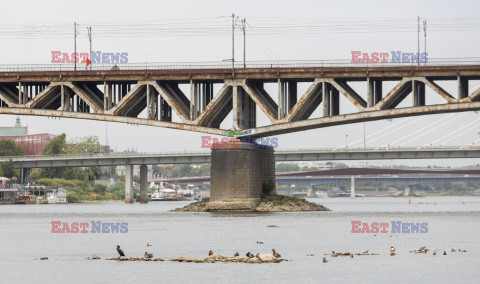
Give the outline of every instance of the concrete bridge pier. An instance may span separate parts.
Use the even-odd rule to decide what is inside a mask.
[[[355,198],[356,197],[355,188],[355,176],[351,176],[351,198]]]
[[[133,165],[129,164],[125,165],[125,203],[132,203],[134,202],[133,189]]]
[[[147,165],[141,165],[140,168],[140,198],[139,202],[142,203],[148,203],[148,169]]]
[[[208,210],[254,210],[262,195],[264,184],[269,183],[273,184],[272,193],[275,193],[275,164],[274,151],[272,147],[257,145],[253,143],[234,141],[227,144],[218,145],[212,147],[211,160],[211,183],[210,200],[207,204]]]

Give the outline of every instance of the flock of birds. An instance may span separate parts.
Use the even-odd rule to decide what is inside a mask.
[[[350,256],[350,259],[354,257],[352,253],[348,252],[343,252],[345,253],[332,251],[331,253],[325,253],[325,255],[330,255],[334,257],[341,256]],[[412,251],[410,251],[410,253],[414,252],[415,253],[426,253],[431,250],[427,249],[424,245],[420,249]],[[378,255],[380,254],[373,253],[369,254],[368,250],[361,253],[356,253],[355,255]],[[394,247],[392,245],[390,248],[390,253],[391,257],[396,255],[396,251]],[[451,252],[467,252],[466,250],[458,249],[459,250],[451,249]],[[437,251],[442,251],[440,250],[434,250],[432,255],[437,255]],[[327,258],[325,257],[324,256],[323,261],[324,263],[328,262]],[[443,254],[443,255],[447,255],[447,253],[444,249]]]
[[[125,257],[125,253],[124,252],[120,247],[121,246],[117,245],[117,251],[121,257]],[[272,252],[275,259],[277,259],[281,258],[281,254],[277,253],[275,249],[272,249]],[[258,259],[260,254],[258,253],[254,256],[251,252],[247,252],[246,255],[246,257],[251,258],[257,257]],[[151,253],[145,252],[144,254],[144,258],[149,259],[153,258],[153,254]],[[234,253],[234,257],[238,257],[240,256],[239,252]],[[212,256],[214,254],[212,250],[210,250],[208,254],[210,256]],[[148,243],[147,242],[147,247],[150,246],[152,246]]]

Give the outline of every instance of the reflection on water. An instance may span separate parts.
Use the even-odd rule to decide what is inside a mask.
[[[474,282],[479,276],[480,197],[436,197],[432,198],[412,198],[410,205],[408,198],[335,198],[311,199],[333,210],[328,212],[271,213],[214,213],[168,212],[175,207],[185,206],[188,202],[153,202],[145,205],[116,203],[91,204],[13,205],[0,206],[0,266],[2,270],[2,282],[38,282],[42,283],[87,282],[156,282],[160,281],[177,282],[274,282],[278,283],[297,282],[310,283],[322,281],[375,282],[387,281],[400,282],[421,282],[436,280],[442,282]],[[270,252],[273,247],[284,257],[292,261],[275,264],[208,264],[157,262],[139,262],[87,261],[86,257],[96,254],[103,258],[117,256],[115,248],[118,243],[127,255],[142,256],[147,250],[157,257],[172,258],[182,255],[193,257],[206,257],[209,250],[224,255],[232,255],[237,251],[244,255],[247,251],[256,252]],[[404,222],[428,222],[428,234],[354,234],[350,233],[352,220],[367,222],[388,222],[398,220]],[[52,234],[50,221],[75,222],[128,222],[128,234]],[[323,254],[332,250],[358,252],[368,250],[381,254],[377,256],[356,256],[352,259],[340,257],[330,258],[328,263],[322,263]],[[447,255],[413,254],[408,252],[421,247],[447,250]],[[397,256],[389,256],[389,246],[396,247]],[[468,253],[454,253],[449,251],[453,249],[465,249]],[[49,256],[47,261],[33,260],[43,256]],[[147,242],[154,246],[147,248]],[[266,225],[278,225],[273,228]]]

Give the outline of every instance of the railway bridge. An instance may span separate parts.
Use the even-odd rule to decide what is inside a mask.
[[[480,79],[480,60],[440,60],[430,59],[428,65],[396,64],[357,65],[340,62],[308,61],[304,62],[250,62],[241,68],[233,63],[230,69],[225,63],[173,64],[145,63],[141,64],[96,65],[93,70],[74,71],[73,66],[63,65],[0,66],[0,114],[30,115],[98,120],[162,127],[220,135],[227,131],[240,132],[240,136],[262,137],[336,125],[398,117],[480,110],[480,88],[470,92],[469,83]],[[245,146],[246,142],[230,142],[230,148],[213,148],[211,157],[212,169],[212,209],[239,209],[250,208],[259,199],[264,182],[275,179],[273,149],[253,149]],[[443,103],[427,104],[425,88],[430,88]],[[457,85],[456,92],[451,93],[441,87],[440,81],[454,81]],[[344,97],[354,112],[346,113],[340,103],[340,97]],[[352,87],[353,82],[364,82],[365,87],[361,92]],[[301,82],[309,85],[304,94],[298,92]],[[394,88],[387,90],[383,87],[385,82],[395,82]],[[267,91],[266,84],[277,85],[276,92]],[[412,98],[407,107],[402,104],[410,94]],[[321,117],[311,117],[317,108],[321,113]],[[261,112],[267,121],[262,123],[257,112]],[[231,112],[233,122],[223,122]],[[221,123],[230,127],[222,129]]]

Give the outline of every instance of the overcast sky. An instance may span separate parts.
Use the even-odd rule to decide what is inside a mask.
[[[478,1],[294,1],[184,1],[180,0],[174,1],[59,1],[18,0],[3,2],[0,24],[31,24],[39,27],[47,23],[71,23],[75,21],[81,24],[124,21],[137,22],[159,21],[165,19],[227,17],[233,13],[248,19],[291,18],[360,19],[375,19],[410,18],[414,21],[418,14],[422,19],[477,17],[480,6]],[[350,147],[363,146],[364,126],[367,139],[367,146],[379,147],[383,145],[421,146],[438,140],[448,134],[452,135],[436,143],[447,145],[464,145],[480,139],[479,115],[472,112],[463,114],[450,114],[398,119],[324,128],[279,136],[279,148],[335,148],[358,141]],[[350,59],[352,50],[387,52],[398,50],[415,53],[417,49],[417,32],[391,32],[386,33],[366,33],[282,34],[247,37],[247,60],[289,60]],[[96,134],[104,142],[108,131],[109,145],[120,151],[133,146],[142,152],[196,151],[201,149],[201,134],[176,130],[83,120],[22,117],[22,123],[28,125],[30,133],[66,133],[69,138]],[[202,61],[220,61],[231,57],[231,39],[230,35],[184,36],[159,36],[148,38],[96,38],[94,25],[93,49],[108,52],[128,52],[129,62]],[[73,39],[52,38],[20,39],[5,39],[1,38],[0,64],[43,64],[51,62],[51,50],[73,52]],[[431,32],[427,31],[427,45],[430,58],[460,57],[479,57],[480,43],[479,31],[443,32]],[[446,160],[442,161],[401,161],[405,164],[420,164],[457,165],[478,163],[478,160]],[[80,31],[77,50],[81,52],[88,52],[88,42],[85,31]],[[0,127],[15,124],[15,116],[0,115]],[[427,89],[427,103],[443,103],[440,98]],[[342,113],[353,112],[353,107],[342,98]],[[365,85],[355,83],[354,88],[364,97],[366,92]],[[443,87],[455,95],[455,83],[442,83]],[[236,53],[241,54],[242,42],[237,40]],[[226,123],[221,126],[231,127],[231,115]],[[309,85],[301,85],[298,92],[305,90]],[[472,91],[480,82],[471,82]],[[275,94],[274,85],[266,88]],[[373,135],[384,127],[389,129]],[[388,127],[396,124],[397,131]],[[473,124],[458,131],[469,122]],[[377,164],[391,164],[388,160]],[[431,129],[438,126],[435,130],[425,134]],[[241,39],[239,31],[236,38]]]

